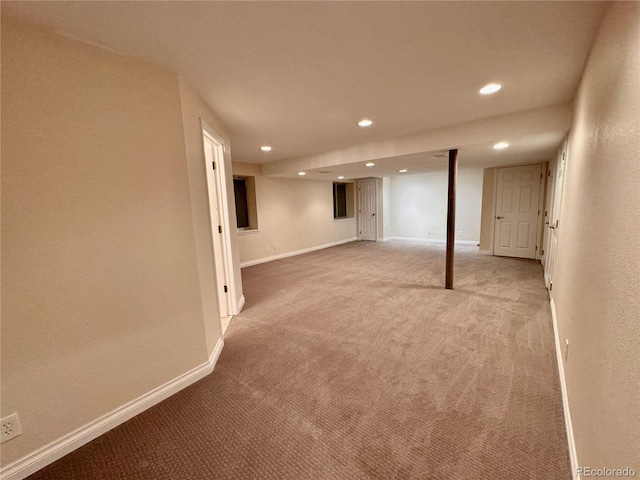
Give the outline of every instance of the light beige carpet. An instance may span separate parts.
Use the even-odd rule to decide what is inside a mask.
[[[455,291],[444,291],[444,245],[357,242],[242,270],[247,305],[227,330],[224,349],[213,374],[36,474],[32,479],[436,479],[571,479],[548,300],[540,265],[532,261],[482,256],[469,246],[456,249]]]

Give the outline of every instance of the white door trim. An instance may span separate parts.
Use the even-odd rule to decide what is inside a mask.
[[[226,265],[227,250],[222,232],[222,215],[223,209],[221,198],[219,167],[221,154],[220,145],[207,135],[203,133],[204,155],[207,181],[209,214],[209,223],[211,235],[211,250],[213,254],[214,273],[219,310],[219,318],[223,319],[231,315],[230,300],[230,294],[228,288],[228,269]]]
[[[541,261],[542,259],[542,253],[544,242],[544,220],[545,198],[545,190],[547,178],[548,163],[541,163],[541,174],[542,174],[539,191],[538,216],[538,220],[536,242],[536,255],[535,259]]]
[[[557,245],[559,237],[559,222],[564,192],[565,181],[568,164],[568,135],[563,141],[559,150],[556,154],[555,167],[552,197],[549,213],[549,222],[547,234],[548,239],[546,247],[545,255],[548,255],[544,265],[544,277],[546,287],[551,291],[553,282],[553,274],[557,258]]]
[[[239,300],[237,295],[234,269],[233,266],[231,228],[228,197],[226,167],[225,169],[226,158],[229,152],[229,147],[225,143],[224,139],[217,134],[202,118],[201,120],[201,127],[203,135],[203,149],[204,147],[205,136],[217,146],[216,159],[216,184],[219,194],[219,207],[220,216],[219,220],[223,230],[222,234],[223,252],[225,266],[226,283],[229,291],[228,306],[228,312],[233,315],[239,314]],[[203,159],[205,169],[212,167],[206,164],[206,159]],[[211,229],[212,235],[215,227],[211,224]],[[233,224],[233,232],[236,233],[236,226]],[[209,189],[207,185],[207,191],[210,196]],[[213,249],[213,237],[211,244]]]
[[[547,228],[552,199],[550,192],[552,185],[554,179],[551,174],[552,170],[553,160],[546,163],[546,169],[544,181],[544,193],[545,199],[543,204],[541,229],[542,245],[541,264],[543,268],[543,272],[546,272],[548,263],[549,232]],[[547,285],[546,280],[546,273],[544,274],[545,280],[545,285]]]
[[[497,207],[497,197],[498,175],[498,167],[494,168],[493,188],[492,205],[492,209],[490,237],[490,255],[494,256],[495,234],[496,209]]]

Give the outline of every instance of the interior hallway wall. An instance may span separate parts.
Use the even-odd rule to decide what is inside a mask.
[[[448,171],[429,172],[431,173],[396,176],[391,177],[391,184],[390,188],[391,236],[396,237],[446,241],[448,182]],[[476,168],[468,169],[459,167],[457,176],[456,217],[456,241],[478,242],[480,238],[480,227],[483,173],[482,169]]]
[[[356,217],[334,220],[333,215],[333,183],[328,181],[307,180],[269,177],[262,176],[260,165],[237,162],[233,162],[233,175],[255,176],[256,201],[258,224],[258,231],[237,233],[241,264],[258,262],[276,256],[285,255],[302,250],[340,242],[353,241],[356,237]]]
[[[640,472],[640,359],[638,347],[640,339],[640,251],[638,240],[640,234],[640,4],[633,2],[611,3],[593,47],[575,102],[573,125],[569,136],[565,183],[558,233],[559,241],[551,294],[556,308],[561,345],[566,338],[570,342],[568,358],[563,360],[578,460],[581,466],[619,468],[630,467]]]
[[[208,362],[207,341],[216,344],[218,331],[205,333],[185,135],[183,107],[178,76],[165,69],[54,34],[51,30],[2,15],[2,416],[19,413],[23,434],[1,445],[3,467]]]
[[[391,235],[391,177],[384,177],[381,179],[382,183],[383,223],[383,241],[388,240]]]

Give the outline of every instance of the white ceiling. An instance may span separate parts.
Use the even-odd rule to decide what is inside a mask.
[[[294,175],[298,169],[332,171],[341,163],[349,177],[393,173],[401,163],[426,171],[431,168],[419,151],[383,157],[375,174],[361,165],[377,144],[418,135],[441,138],[437,150],[464,146],[460,152],[461,164],[480,166],[522,163],[548,159],[568,129],[568,122],[546,125],[543,114],[534,132],[505,130],[487,132],[484,119],[507,118],[534,109],[550,108],[571,103],[606,4],[600,2],[161,2],[2,2],[2,11],[31,19],[66,34],[162,65],[181,74],[229,128],[234,161],[268,163],[272,174]],[[492,96],[479,96],[478,89],[488,82],[503,83],[503,90]],[[470,144],[468,130],[455,128],[462,124],[476,125],[485,135]],[[508,151],[494,152],[490,147],[494,140],[506,139],[513,145]],[[341,154],[329,155],[359,146],[368,153],[359,159],[357,148],[347,159]],[[373,126],[364,130],[355,123],[365,117],[375,120]],[[274,146],[271,153],[263,153],[258,148],[265,143]]]

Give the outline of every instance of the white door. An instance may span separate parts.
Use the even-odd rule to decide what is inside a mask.
[[[219,309],[219,314],[221,319],[231,315],[228,275],[226,265],[226,247],[222,233],[222,220],[221,210],[222,201],[220,193],[220,188],[219,167],[217,171],[215,166],[218,166],[222,157],[219,146],[206,136],[204,137],[205,161],[206,165],[208,189],[209,195],[209,207],[212,232],[213,248]]]
[[[566,150],[564,147],[558,156],[555,172],[552,173],[555,177],[553,197],[551,210],[549,213],[549,219],[547,227],[549,227],[548,235],[547,258],[544,275],[545,275],[545,283],[551,291],[553,283],[553,272],[556,258],[559,228],[560,224],[559,220],[563,193],[564,180],[566,168]]]
[[[377,185],[375,180],[367,180],[359,182],[359,234],[360,240],[376,241],[377,231],[376,211],[377,205]]]
[[[542,165],[536,165],[499,168],[498,173],[496,196],[496,216],[494,242],[494,255],[534,259],[536,255],[536,249],[538,236],[540,187],[541,183]]]

